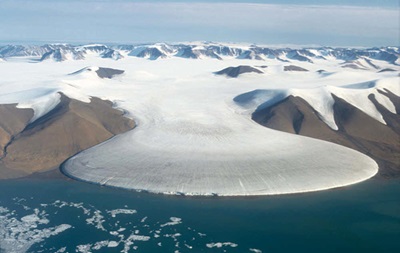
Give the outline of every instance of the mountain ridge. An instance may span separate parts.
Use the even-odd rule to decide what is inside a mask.
[[[285,47],[279,48],[270,48],[265,46],[215,43],[178,43],[174,44],[160,43],[153,44],[112,45],[102,44],[76,45],[66,44],[47,44],[39,46],[35,45],[10,45],[0,46],[0,58],[23,57],[39,57],[40,61],[51,59],[55,61],[76,60],[81,60],[90,55],[96,55],[103,58],[108,58],[116,60],[120,60],[124,57],[137,57],[152,60],[156,60],[164,58],[175,57],[194,59],[199,59],[208,58],[222,60],[229,58],[262,60],[271,59],[275,59],[286,62],[307,62],[312,64],[320,60],[326,60],[329,58],[343,61],[349,67],[358,68],[362,69],[364,66],[359,64],[362,60],[367,67],[379,69],[370,60],[376,60],[383,61],[400,67],[400,48],[390,46],[384,47],[360,48],[330,47],[306,47],[298,49]]]

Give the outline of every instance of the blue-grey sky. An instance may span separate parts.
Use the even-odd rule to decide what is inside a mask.
[[[0,41],[41,42],[54,42],[87,43],[95,42],[108,43],[166,42],[197,41],[244,42],[263,44],[305,44],[339,46],[370,46],[399,45],[400,16],[399,0],[272,0],[206,0],[190,1],[176,0],[172,1],[150,0],[145,1],[121,0],[0,0]]]

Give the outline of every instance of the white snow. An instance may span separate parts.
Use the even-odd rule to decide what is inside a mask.
[[[298,96],[302,98],[308,102],[319,114],[324,122],[331,128],[335,130],[339,130],[335,122],[333,110],[334,100],[329,91],[326,87],[318,87],[320,88],[306,89],[296,89],[291,91],[290,94],[294,96]]]
[[[71,176],[87,181],[125,188],[161,193],[196,195],[264,195],[312,191],[333,188],[362,181],[374,175],[378,168],[373,160],[355,151],[329,143],[275,131],[261,126],[251,120],[250,115],[257,107],[270,105],[290,95],[303,97],[320,115],[322,120],[333,129],[337,129],[332,112],[332,93],[352,104],[383,123],[383,119],[367,96],[372,93],[382,105],[394,112],[394,104],[377,90],[387,89],[398,95],[398,72],[358,71],[341,67],[339,60],[322,60],[315,64],[296,61],[295,65],[311,70],[306,73],[284,72],[282,67],[288,64],[271,58],[264,61],[226,58],[222,61],[214,59],[191,60],[173,57],[154,61],[133,57],[126,57],[118,61],[93,56],[79,61],[68,61],[56,63],[49,61],[34,63],[22,59],[4,62],[0,71],[2,78],[0,85],[0,103],[18,103],[20,107],[35,109],[35,115],[31,122],[44,115],[57,105],[60,91],[72,98],[87,102],[94,96],[113,101],[117,107],[125,110],[129,116],[134,118],[137,124],[135,129],[79,154],[65,164],[64,171]],[[243,75],[236,79],[216,76],[212,73],[228,67],[239,65],[267,65],[264,75]],[[68,75],[88,66],[95,70],[96,66],[125,70],[124,75],[111,79],[101,79],[91,71]],[[248,98],[244,104],[233,101],[236,96],[256,90],[253,97]],[[375,82],[375,87],[360,88],[348,87],[349,84]],[[318,69],[325,69],[330,75],[317,74]],[[94,218],[89,221],[100,225]],[[380,62],[380,67],[388,67]]]
[[[383,90],[387,89],[398,95],[398,90],[399,78],[387,78],[381,80],[367,83],[372,87],[367,86],[367,88],[364,83],[353,85],[341,87],[329,87],[331,93],[343,99],[367,114],[372,117],[384,124],[386,124],[381,114],[372,102],[368,97],[371,94],[373,94],[379,103],[393,113],[396,113],[395,106],[391,100],[386,96],[378,92],[378,90],[385,91]]]
[[[34,111],[34,116],[31,118],[30,123],[34,122],[37,119],[45,115],[57,106],[60,101],[60,94],[58,93],[50,93],[52,94],[47,94],[38,98],[26,102],[22,102],[18,104],[17,108],[32,108]]]
[[[370,82],[341,86],[322,86],[314,88],[277,90],[256,90],[247,96],[239,97],[236,102],[241,106],[235,110],[237,113],[250,114],[257,109],[261,109],[270,106],[286,97],[291,96],[300,97],[307,101],[318,113],[318,115],[331,129],[338,130],[334,117],[333,109],[334,101],[332,94],[338,96],[380,122],[386,124],[381,114],[369,98],[369,95],[373,94],[379,103],[395,115],[396,111],[395,106],[391,100],[386,96],[378,92],[388,90],[398,95],[399,91],[398,85],[399,79],[393,77]]]

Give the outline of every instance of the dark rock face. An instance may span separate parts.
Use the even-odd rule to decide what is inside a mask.
[[[49,59],[53,59],[58,62],[64,61],[67,60],[66,54],[70,54],[74,60],[81,60],[85,59],[83,52],[77,51],[74,49],[65,49],[59,48],[57,49],[51,50],[47,52],[41,57],[40,61],[43,61]]]
[[[223,59],[218,55],[219,53],[229,55],[229,52],[223,51],[221,51],[221,48],[215,47],[208,47],[204,49],[197,49],[192,46],[183,45],[179,45],[176,53],[175,56],[178,57],[190,59],[198,59],[202,57],[206,57],[221,60]]]
[[[194,52],[191,47],[184,47],[180,49],[176,55],[176,56],[184,58],[195,59],[199,58],[198,57],[198,55],[194,53]]]
[[[193,59],[205,57],[217,59],[221,60],[224,57],[233,57],[237,59],[254,59],[258,60],[271,59],[275,59],[285,62],[299,61],[312,63],[316,60],[325,60],[332,57],[338,60],[343,60],[345,64],[350,64],[347,67],[356,67],[351,64],[357,65],[362,68],[366,68],[381,69],[377,64],[371,61],[374,60],[384,61],[395,66],[400,66],[397,62],[400,56],[400,47],[388,47],[361,49],[349,48],[341,48],[323,47],[298,49],[282,48],[271,48],[254,45],[244,48],[239,46],[208,43],[204,43],[199,47],[189,44],[175,44],[157,43],[155,44],[111,45],[89,45],[77,46],[66,44],[48,44],[40,46],[34,45],[10,45],[0,46],[0,58],[4,58],[20,56],[41,56],[42,60],[50,58],[60,61],[65,60],[65,55],[68,53],[71,58],[75,60],[84,59],[86,55],[91,52],[97,53],[100,57],[109,58],[116,60],[123,58],[119,50],[129,51],[129,56],[148,58],[150,60],[154,60],[171,56]],[[356,62],[361,59],[366,61],[366,66],[361,66]]]
[[[84,50],[86,50],[99,53],[105,52],[109,50],[109,48],[107,46],[103,45],[87,45],[89,46],[84,46]]]
[[[302,68],[298,66],[292,65],[287,65],[289,66],[284,66],[284,71],[300,71],[305,72],[309,71],[309,70]]]
[[[203,50],[199,51],[199,54],[205,55],[205,56],[216,59],[221,60],[222,60],[222,58],[212,50],[210,49],[206,49],[208,50]]]
[[[241,54],[243,50],[239,48],[232,48],[228,46],[223,46],[211,45],[207,47],[207,50],[211,51],[215,54],[221,55],[224,56],[237,56]]]
[[[65,56],[64,58],[59,51],[57,53],[55,50],[51,50],[51,51],[44,53],[41,58],[40,61],[43,61],[49,59],[53,56],[56,61],[61,61],[65,60]]]
[[[379,71],[378,72],[378,73],[387,72],[395,72],[396,70],[390,68],[386,68],[384,69],[383,69]]]
[[[225,75],[229,77],[235,78],[242,74],[247,73],[254,73],[263,74],[264,72],[256,68],[250,66],[240,65],[242,66],[234,67],[229,67],[217,72],[215,72],[215,74],[220,75]]]
[[[124,73],[126,71],[122,70],[114,69],[110,68],[106,68],[100,67],[96,72],[99,77],[102,78],[106,78],[110,79],[117,75],[120,75]]]
[[[117,60],[124,58],[119,52],[112,49],[108,49],[104,51],[101,55],[102,58],[108,58],[112,59]]]
[[[299,97],[290,96],[283,100],[267,108],[259,110],[253,113],[252,118],[260,124],[270,128],[295,134],[298,134],[335,143],[357,150],[373,158],[380,165],[379,175],[383,177],[400,177],[400,98],[393,94],[387,91],[379,91],[393,101],[396,106],[397,113],[393,114],[377,102],[373,95],[368,98],[374,103],[377,108],[382,114],[388,125],[385,125],[379,122],[339,97],[332,95],[335,101],[334,108],[335,121],[339,128],[337,131],[331,129],[321,120],[318,114],[306,101]]]
[[[354,63],[347,63],[343,65],[342,64],[342,68],[349,68],[354,69],[365,70],[367,69],[363,67]]]
[[[260,56],[262,55],[255,52],[256,51],[249,50],[245,50],[243,51],[242,51],[240,55],[237,56],[238,59],[249,59],[262,60],[264,59]]]
[[[122,70],[109,68],[100,67],[95,71],[98,77],[102,78],[106,78],[110,79],[117,75],[120,75],[124,73],[126,71]],[[85,67],[85,68],[79,70],[68,75],[76,75],[83,72],[88,71],[93,71],[93,69],[89,67]]]
[[[312,60],[302,54],[305,54],[307,54],[312,57],[315,57],[315,55],[305,50],[301,50],[301,55],[298,50],[292,50],[287,53],[287,57],[290,59],[306,62],[308,62],[312,63]]]
[[[165,54],[158,49],[156,48],[148,48],[143,50],[136,55],[136,57],[144,58],[147,57],[151,60],[155,60],[159,58],[165,58],[166,56]]]
[[[112,108],[112,102],[102,100],[98,98],[92,98],[91,103],[86,103],[66,97],[65,95],[61,94],[61,102],[51,111],[29,125],[29,121],[33,114],[33,110],[29,109],[21,109],[15,108],[15,105],[0,105],[0,118],[7,117],[7,121],[0,121],[0,146],[2,155],[0,158],[0,178],[13,178],[26,176],[36,172],[45,171],[58,166],[67,158],[83,150],[100,143],[116,135],[127,131],[131,129],[135,126],[133,120],[124,117],[124,112]]]

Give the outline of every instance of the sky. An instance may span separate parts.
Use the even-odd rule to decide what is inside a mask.
[[[0,41],[5,42],[45,43],[52,42],[81,43],[136,43],[159,42],[209,41],[222,42],[244,42],[268,45],[284,44],[338,46],[400,46],[400,15],[399,0],[264,0],[201,0],[193,1],[173,0],[149,0],[145,1],[123,0],[0,0]]]

